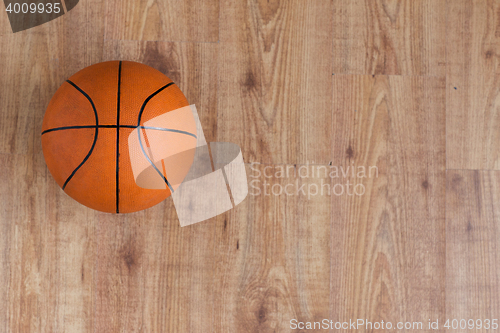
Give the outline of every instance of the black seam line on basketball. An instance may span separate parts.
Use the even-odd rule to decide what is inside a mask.
[[[63,130],[78,129],[87,129],[92,128],[92,129],[97,127],[100,128],[110,128],[115,129],[119,126],[115,125],[97,125],[99,126],[91,125],[82,125],[80,126],[67,126],[54,128],[46,130],[42,132],[42,135],[51,132]],[[189,132],[178,130],[166,128],[156,127],[144,126],[140,126],[139,128],[155,130],[175,132],[177,133],[189,135],[195,138],[197,138],[198,137],[194,134]],[[134,129],[138,128],[137,126],[133,125],[120,125],[120,128],[129,128]]]
[[[66,180],[62,188],[64,190],[68,183],[73,177],[76,173],[83,165],[88,159],[92,153],[95,147],[97,141],[98,135],[98,115],[93,101],[90,96],[75,84],[69,80],[66,81],[69,83],[79,91],[88,99],[92,106],[94,112],[96,124],[95,127],[94,140],[92,146],[83,161],[77,166]]]
[[[81,126],[71,126],[59,127],[46,130],[42,132],[42,135],[50,132],[63,130],[76,129],[95,128],[97,127],[94,125],[83,125]],[[101,125],[98,127],[104,127],[107,125]]]
[[[145,107],[150,100],[156,95],[165,89],[174,84],[174,82],[171,82],[160,88],[149,96],[146,99],[141,107],[138,117],[138,121],[137,126],[138,128],[140,125],[140,121],[142,117]]]
[[[117,113],[116,144],[116,213],[119,214],[119,158],[120,136],[120,101],[121,81],[122,65],[122,61],[119,62],[118,77],[118,81],[117,104]]]
[[[172,187],[165,176],[164,176],[156,166],[151,160],[145,151],[142,143],[140,130],[138,130],[138,138],[141,149],[144,155],[148,161],[153,167],[156,171],[163,179],[173,194],[173,192],[174,192]],[[165,89],[174,84],[174,82],[170,82],[170,83],[162,87],[149,96],[144,102],[139,113],[137,127],[140,127],[141,120],[145,107],[150,100],[156,95]]]

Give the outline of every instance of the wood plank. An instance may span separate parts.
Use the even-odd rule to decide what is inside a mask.
[[[2,214],[1,222],[5,235],[1,243],[5,250],[0,271],[1,280],[9,288],[8,295],[3,294],[5,319],[2,323],[3,331],[58,332],[93,332],[94,286],[95,252],[94,213],[68,197],[53,180],[44,162],[40,141],[41,125],[46,106],[54,93],[63,81],[77,70],[102,59],[102,0],[82,3],[75,11],[40,26],[14,34],[3,35],[0,39],[0,104],[3,111],[0,117],[0,149],[2,169],[8,177],[1,198],[8,206]]]
[[[149,332],[203,332],[213,324],[214,227],[213,222],[208,221],[184,228],[180,227],[172,200],[168,199],[160,204],[143,212],[117,216],[103,213],[99,216],[98,241],[96,319],[96,332],[123,331],[129,332],[143,330]],[[210,44],[122,41],[106,41],[104,51],[106,60],[117,59],[139,61],[156,68],[166,74],[177,83],[190,102],[197,105],[204,126],[207,140],[214,141],[216,132],[211,131],[215,126],[217,108],[216,104],[217,84],[217,45]]]
[[[256,164],[246,168],[250,185],[248,197],[234,209],[218,217],[215,238],[217,246],[214,262],[217,263],[214,284],[216,296],[214,300],[214,332],[290,332],[290,320],[295,319],[302,322],[323,320],[329,316],[330,258],[330,196],[325,188],[322,196],[321,188],[325,184],[330,186],[331,179],[323,173],[312,175],[312,165],[274,165]],[[289,176],[276,174],[282,170],[289,170]],[[296,174],[302,168],[303,178]],[[305,168],[310,170],[307,178]]]
[[[331,94],[332,20],[332,3],[327,0],[308,2],[298,0],[286,1],[226,1],[221,2],[221,34],[219,72],[219,114],[218,127],[225,130],[219,134],[219,141],[231,141],[241,146],[245,162],[282,163],[328,163],[330,159]]]
[[[6,195],[2,193],[0,204],[0,299],[3,300],[0,304],[0,331],[5,332],[9,331],[10,303],[9,304],[10,284],[10,279],[12,267],[13,266],[10,260],[10,250],[13,236],[11,232],[12,228],[11,220],[13,221],[15,212],[14,203],[18,197],[18,194],[10,193]],[[2,175],[11,175],[0,178],[0,188],[4,189],[11,188],[15,188],[15,182],[14,175],[16,163],[15,155],[0,154],[0,171]]]
[[[104,25],[105,18],[104,13],[105,5],[104,0],[90,0],[84,1],[80,0],[77,6],[63,16],[64,32],[60,35],[62,39],[60,47],[64,50],[63,57],[54,59],[55,62],[59,61],[58,66],[64,69],[64,75],[71,75],[80,70],[93,64],[103,61]],[[65,63],[60,63],[62,59]]]
[[[59,57],[58,53],[52,53],[48,48],[50,38],[46,35],[49,31],[56,32],[52,29],[47,29],[38,35],[22,32],[1,37],[0,57],[4,60],[0,65],[0,103],[2,110],[6,110],[0,115],[0,153],[25,154],[34,150],[35,140],[39,141],[39,133],[34,134],[35,118],[41,121],[47,104],[60,83],[50,80],[60,73],[56,68],[53,75],[47,73],[55,68],[54,63],[50,58]],[[34,29],[41,29],[46,27],[38,27]],[[47,87],[45,90],[40,87]],[[52,25],[51,21],[48,25]]]
[[[1,275],[7,274],[8,297],[4,298],[6,310],[5,331],[53,332],[57,331],[86,332],[93,332],[92,317],[88,315],[93,312],[95,255],[94,212],[79,204],[63,193],[59,187],[51,177],[46,167],[41,150],[25,155],[14,154],[6,155],[12,164],[10,170],[1,170],[9,173],[12,178],[8,195],[11,199],[4,198],[12,206],[7,209],[8,215],[2,221],[2,225],[10,230],[3,236],[8,238],[8,247],[3,255],[10,265],[9,271],[2,267]]]
[[[500,37],[498,25],[500,18],[500,3],[493,1],[448,1],[448,12],[447,29],[448,33],[447,46],[447,169],[489,169],[500,170],[500,150],[498,146],[500,139],[500,96],[499,89],[500,85],[498,71],[500,51]]]
[[[262,172],[267,167],[275,168],[309,163],[327,165],[331,155],[331,101],[332,9],[330,1],[280,1],[236,2],[228,0],[221,2],[219,80],[218,141],[234,142],[241,147],[245,162],[262,162],[267,164],[254,165],[262,173],[258,177],[255,170],[247,169],[249,181],[256,180],[264,187],[264,180],[276,188],[293,187],[297,181],[306,187],[331,181],[320,177],[299,178],[295,176],[266,178]],[[314,196],[309,200],[302,195],[265,195],[251,195],[233,210],[218,217],[216,227],[216,264],[214,310],[214,332],[290,332],[290,320],[313,321],[328,317],[329,302],[330,250],[329,244],[330,224],[330,197],[325,195]]]
[[[96,318],[96,331],[138,331],[142,329],[149,332],[201,332],[212,325],[212,304],[213,300],[212,279],[213,272],[212,262],[213,248],[210,241],[213,235],[213,225],[209,223],[198,224],[188,228],[180,228],[172,201],[168,200],[146,211],[119,216],[106,214],[100,216],[98,243]]]
[[[334,75],[334,117],[332,131],[335,135],[333,165],[345,168],[355,166],[356,176],[339,174],[338,183],[364,184],[365,194],[332,197],[331,267],[331,307],[330,317],[334,322],[347,320],[351,318],[361,318],[372,322],[389,321],[394,325],[399,321],[421,321],[426,324],[429,318],[440,318],[444,315],[445,261],[445,201],[445,139],[444,128],[445,80],[440,78],[388,76],[370,76]],[[369,173],[370,167],[378,167],[378,178],[375,172]],[[361,173],[359,167],[366,168],[366,177]]]
[[[500,173],[496,171],[484,171],[454,170],[447,172],[446,221],[446,318],[454,319],[481,319],[484,323],[481,330],[485,330],[486,319],[492,320],[497,318],[500,308],[500,287],[499,283],[500,275],[499,254],[500,234],[500,209],[498,203],[500,199]]]
[[[42,121],[45,110],[53,94],[66,79],[77,71],[96,62],[102,61],[103,30],[102,19],[102,0],[93,0],[82,4],[64,16],[40,26],[21,32],[0,37],[0,57],[2,61],[0,65],[0,106],[4,111],[0,116],[0,153],[26,154],[28,151],[32,151],[39,140],[39,133],[34,132],[35,123]]]
[[[445,47],[446,43],[446,2],[433,0],[407,0],[397,1],[375,0],[371,1],[351,0],[334,0],[334,41],[333,72],[340,74],[375,74],[398,75],[422,75],[445,76],[446,51]]]
[[[4,14],[2,15],[0,15],[0,36],[8,34],[12,34],[12,29],[9,20],[8,15]],[[4,3],[3,1],[0,5],[0,11],[3,13],[5,13],[6,8]]]
[[[119,40],[160,41],[182,41],[215,42],[219,41],[219,0],[187,0],[183,1],[167,0],[148,1],[144,0],[129,0],[125,1],[115,0],[106,1],[106,24],[105,39]]]

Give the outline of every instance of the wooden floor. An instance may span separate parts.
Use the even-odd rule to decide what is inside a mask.
[[[62,17],[26,31],[11,34],[6,14],[0,14],[0,291],[0,332],[240,332],[294,332],[289,321],[312,322],[327,319],[337,322],[362,319],[374,322],[422,322],[425,332],[429,321],[439,320],[441,332],[446,319],[500,319],[500,309],[500,0],[81,0],[77,6]],[[158,69],[175,81],[199,112],[207,141],[230,141],[241,146],[250,181],[277,189],[289,185],[320,189],[348,181],[364,185],[364,195],[276,195],[251,195],[235,209],[210,220],[181,229],[171,198],[147,211],[119,216],[91,211],[68,197],[53,180],[43,160],[40,131],[44,112],[52,95],[67,77],[90,64],[115,59],[140,61]],[[275,175],[282,167],[297,171],[302,167],[376,167],[378,177],[334,177],[318,172],[307,177]],[[326,331],[317,328],[300,332]],[[372,332],[364,327],[355,331]]]

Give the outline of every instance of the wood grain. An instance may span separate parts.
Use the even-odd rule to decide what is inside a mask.
[[[316,0],[180,1],[84,0],[62,17],[29,30],[12,34],[5,14],[0,16],[0,201],[0,332],[290,332],[290,320],[307,321],[363,319],[374,321],[422,321],[425,325],[429,319],[493,319],[500,309],[497,259],[500,188],[500,121],[498,104],[499,24],[500,2],[492,0]],[[175,81],[198,110],[207,140],[234,142],[243,149],[251,192],[245,201],[229,212],[204,222],[181,229],[171,198],[146,211],[120,216],[95,212],[70,199],[56,184],[44,164],[39,131],[48,101],[66,78],[90,64],[113,59],[140,61],[161,71]],[[305,165],[319,167],[365,167],[369,177],[318,174],[301,177],[293,173]],[[308,189],[333,189],[348,182],[363,185],[364,195],[307,194]],[[275,175],[282,168],[293,171],[291,175]],[[293,188],[293,195],[275,192]],[[377,177],[370,173],[369,166],[376,167]]]
[[[499,146],[500,138],[500,77],[498,73],[500,54],[500,4],[495,1],[448,1],[448,9],[449,13],[447,23],[448,36],[447,45],[447,169],[489,169],[500,170],[500,150]]]
[[[10,24],[9,22],[8,15],[4,14],[6,9],[4,2],[3,2],[1,3],[0,4],[0,10],[2,13],[2,15],[0,15],[0,36],[7,34],[11,34],[12,33],[12,29]]]
[[[332,9],[330,0],[305,3],[300,1],[266,1],[242,2],[222,1],[221,5],[219,69],[218,141],[230,141],[240,145],[246,162],[272,163],[254,166],[262,173],[267,166],[274,170],[280,166],[298,167],[302,163],[313,163],[327,165],[330,160],[331,92],[331,40]],[[217,218],[216,233],[216,275],[217,287],[214,300],[214,332],[290,332],[290,319],[309,321],[327,318],[329,305],[329,235],[330,225],[329,196],[315,196],[309,200],[299,195],[266,195],[262,193],[248,198],[235,209]],[[275,177],[267,178],[250,169],[248,175],[258,176],[254,180],[264,186],[264,180],[277,189],[298,181],[305,186],[322,184],[320,178]],[[331,179],[322,179],[329,184]]]
[[[106,25],[105,38],[115,40],[185,41],[214,42],[219,41],[219,0],[186,0],[182,1],[170,0],[139,1],[135,0],[108,0],[106,4]]]
[[[1,324],[0,329],[3,332],[7,332],[9,328],[9,317],[10,303],[8,302],[10,290],[10,272],[12,264],[10,261],[11,233],[11,226],[9,221],[12,221],[14,212],[14,195],[5,196],[2,192],[2,200],[0,200],[0,274],[0,298],[2,301],[0,304],[0,320]],[[0,154],[0,172],[5,175],[13,175],[14,170],[15,156],[8,154]],[[13,177],[0,177],[0,188],[3,189],[13,186],[14,181]]]
[[[0,106],[5,112],[0,113],[0,153],[7,153],[24,154],[34,150],[34,145],[39,143],[39,133],[34,131],[35,123],[41,124],[46,107],[52,96],[66,78],[83,68],[91,64],[102,61],[103,34],[103,25],[98,23],[102,18],[102,2],[93,0],[85,3],[62,17],[32,29],[1,37],[0,57],[4,61],[0,62]]]
[[[213,287],[213,223],[196,224],[191,228],[180,228],[172,202],[169,200],[146,211],[122,216],[103,214],[99,216],[97,273],[96,284],[96,332],[134,332],[142,330],[149,332],[202,332],[207,327],[212,327]]]
[[[446,2],[441,0],[375,0],[371,1],[351,0],[334,0],[334,41],[333,72],[340,74],[369,74],[445,76],[446,52],[445,48],[446,42]]]
[[[219,141],[230,141],[240,145],[245,160],[267,163],[327,163],[331,160],[328,152],[330,147],[331,101],[332,9],[330,0],[308,2],[300,1],[226,1],[221,2],[221,34],[219,72],[219,114],[218,127],[225,128],[218,137]]]
[[[4,318],[2,331],[47,332],[93,332],[93,317],[88,315],[93,312],[95,254],[94,213],[65,195],[51,177],[45,165],[41,149],[37,147],[36,151],[32,151],[27,154],[3,154],[0,168],[4,175],[8,175],[6,187],[11,189],[2,218],[2,227],[3,263],[0,274],[7,292],[2,294],[4,307]],[[37,131],[42,127],[36,126]]]
[[[26,31],[0,36],[0,103],[2,111],[0,118],[0,167],[2,174],[2,200],[4,204],[0,222],[2,230],[2,262],[0,273],[2,284],[2,332],[94,332],[93,320],[95,279],[94,275],[96,254],[95,213],[80,205],[63,193],[50,175],[44,161],[40,141],[41,125],[45,109],[51,97],[63,81],[77,70],[102,59],[102,24],[97,24],[102,18],[102,1],[84,2],[75,10],[62,17]]]
[[[148,332],[202,332],[213,326],[214,254],[214,220],[181,229],[171,197],[164,202],[146,211],[120,216],[100,214],[98,229],[98,252],[96,280],[96,332],[134,332],[142,330]],[[209,44],[121,41],[106,41],[104,47],[104,60],[117,59],[139,61],[156,68],[174,80],[185,94],[189,101],[197,105],[207,141],[213,141],[217,132],[214,130],[217,117],[216,91],[217,81],[217,45]]]
[[[233,210],[217,218],[215,238],[216,250],[214,260],[216,264],[214,308],[214,332],[290,332],[290,320],[295,319],[299,321],[318,321],[328,317],[329,302],[330,252],[329,246],[330,212],[329,206],[330,198],[326,191],[321,195],[322,184],[330,185],[331,179],[323,174],[319,176],[310,172],[308,177],[301,177],[295,173],[302,167],[311,169],[311,165],[274,165],[256,164],[247,167],[247,173],[250,184],[250,193],[246,200]],[[289,176],[275,176],[281,170],[289,169]],[[317,188],[317,194],[308,197],[308,193],[316,193]]]
[[[483,320],[497,318],[500,308],[500,290],[498,281],[500,277],[499,254],[499,235],[500,209],[498,205],[500,198],[500,175],[498,171],[481,171],[459,170],[461,171],[447,171],[446,228],[446,317],[452,319],[479,319]],[[485,331],[484,327],[477,331]]]
[[[339,179],[338,183],[363,183],[367,192],[363,195],[332,197],[331,262],[331,301],[330,318],[336,321],[344,321],[350,318],[361,318],[375,322],[421,321],[427,324],[428,318],[441,318],[445,312],[444,294],[445,272],[443,268],[445,263],[445,214],[445,131],[445,80],[440,78],[334,75],[334,117],[332,130],[335,134],[333,166],[354,166],[358,173],[360,165],[368,170],[375,165],[378,169],[378,178],[373,171],[366,179],[362,173]]]

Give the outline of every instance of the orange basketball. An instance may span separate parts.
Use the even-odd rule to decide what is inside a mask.
[[[42,129],[42,145],[45,161],[52,175],[61,188],[70,196],[85,206],[104,212],[117,213],[129,213],[152,207],[167,198],[173,190],[168,181],[168,176],[161,164],[151,165],[158,173],[157,177],[166,181],[163,189],[147,189],[137,185],[130,160],[128,144],[129,137],[134,130],[140,134],[145,122],[166,113],[189,105],[187,100],[179,88],[164,74],[144,64],[126,61],[110,61],[89,66],[70,77],[55,93],[48,106],[44,117]],[[196,138],[193,134],[173,128],[169,129],[160,128],[157,130],[168,130],[179,136],[179,143],[187,133]],[[147,155],[148,146],[147,137],[143,136],[143,150]],[[186,126],[196,131],[194,120]]]

